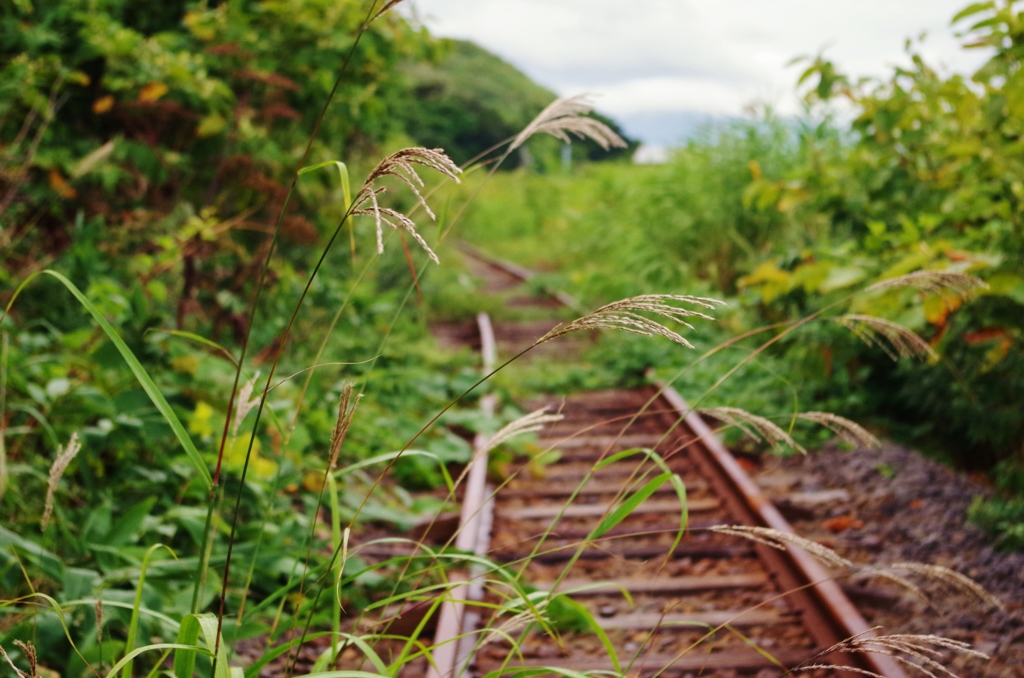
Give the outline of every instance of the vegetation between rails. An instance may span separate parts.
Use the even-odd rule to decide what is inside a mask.
[[[32,3],[22,0],[0,10],[6,90],[0,93],[3,284],[12,310],[0,324],[0,482],[5,520],[0,532],[0,586],[13,594],[3,603],[0,644],[29,639],[43,664],[68,675],[102,672],[230,675],[234,642],[253,636],[281,643],[245,670],[250,676],[281,655],[294,670],[293,645],[311,629],[334,635],[313,671],[326,672],[347,647],[357,647],[380,674],[391,675],[424,651],[419,637],[380,639],[391,655],[343,633],[341,609],[378,613],[448,587],[443,562],[469,559],[447,551],[369,565],[346,549],[356,518],[402,528],[447,506],[453,468],[470,459],[463,433],[487,426],[472,410],[446,409],[478,381],[471,357],[441,355],[425,333],[424,314],[448,292],[431,281],[421,243],[445,260],[455,253],[444,244],[450,228],[489,230],[489,244],[511,258],[579,272],[548,280],[595,301],[681,288],[694,295],[734,294],[742,302],[723,325],[721,338],[817,311],[873,281],[920,269],[983,274],[996,303],[1015,302],[1017,261],[970,249],[991,231],[991,249],[1009,251],[1018,221],[989,225],[988,211],[913,230],[898,221],[881,228],[855,212],[846,231],[828,228],[843,199],[798,179],[814,161],[856,174],[868,135],[852,143],[825,125],[794,132],[771,120],[691,144],[669,168],[590,166],[579,176],[560,176],[555,147],[529,141],[536,170],[489,177],[482,166],[459,188],[421,187],[402,161],[447,168],[436,156],[391,154],[412,134],[451,134],[432,117],[408,121],[409,60],[443,64],[444,49],[396,15],[315,0],[229,4],[169,3],[165,12],[139,13],[132,3]],[[747,386],[763,378],[791,402],[795,392],[776,376],[794,366],[811,375],[797,397],[879,410],[879,404],[859,402],[880,366],[838,328],[779,342],[787,351],[760,355]],[[936,351],[988,325],[957,328],[961,291],[936,295],[947,312],[937,324],[930,288],[880,290],[863,309],[937,331]],[[631,378],[657,357],[667,369],[678,359],[616,338],[604,378]],[[507,589],[503,614],[529,612],[542,625],[547,604],[506,570],[481,562]],[[701,392],[749,349],[687,371]],[[576,110],[549,131],[592,130]],[[375,180],[386,174],[402,179],[378,206]],[[544,260],[520,239],[520,232],[546,238]],[[425,226],[420,189],[437,214],[436,231]],[[525,114],[492,134],[512,136],[533,117]],[[841,83],[823,61],[808,76]],[[884,189],[866,214],[889,213]],[[778,402],[768,389],[749,408]],[[1017,356],[1014,339],[993,365]],[[466,46],[455,47],[462,59],[484,58]],[[10,654],[23,666],[32,654],[26,647]],[[995,308],[1012,340],[1008,309]],[[446,427],[425,427],[440,410]],[[482,185],[471,212],[460,210]],[[392,223],[381,243],[379,218]],[[353,177],[373,177],[357,191]],[[953,243],[939,248],[933,231]],[[414,214],[420,231],[401,220]],[[852,251],[861,271],[849,272]]]

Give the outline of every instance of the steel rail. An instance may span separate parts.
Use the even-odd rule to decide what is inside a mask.
[[[785,552],[759,544],[755,546],[761,560],[776,579],[778,588],[802,615],[805,629],[819,646],[828,647],[846,638],[869,638],[875,635],[860,613],[833,579],[812,556],[802,549],[790,545]],[[662,413],[674,426],[680,418],[697,441],[689,449],[732,512],[746,523],[792,534],[796,533],[704,421],[671,386],[656,384],[658,395],[668,403],[670,411]],[[480,585],[461,572],[451,574],[451,580],[459,582],[451,591],[451,600],[442,604],[434,641],[433,664],[428,671],[428,678],[456,678],[464,673],[471,661],[474,644],[472,636],[479,622],[479,612],[466,606],[466,602],[480,600]],[[478,434],[474,447],[456,547],[482,555],[487,553],[493,509],[493,496],[486,498],[486,478],[485,437]],[[870,671],[888,678],[906,678],[906,673],[891,656],[872,653],[836,655],[827,657],[830,663],[848,666],[854,671]],[[465,244],[462,251],[484,263],[525,282],[534,276],[533,272],[520,266],[493,258]],[[494,361],[495,339],[489,318],[483,312],[477,316],[486,374],[489,356]],[[568,294],[555,290],[545,291],[567,307],[578,308],[578,302]],[[495,402],[486,396],[481,406],[493,408]]]
[[[815,558],[801,548],[789,544],[784,551],[758,544],[756,548],[778,578],[780,590],[794,592],[786,596],[803,613],[806,627],[819,645],[830,646],[839,640],[855,637],[870,638],[876,635],[855,606]],[[696,437],[698,443],[689,450],[701,461],[714,483],[719,484],[723,490],[720,495],[749,524],[795,535],[793,528],[764,494],[700,416],[672,386],[657,383],[660,394],[675,410]],[[891,656],[873,653],[831,656],[830,661],[847,664],[891,678],[905,678],[906,673]]]
[[[474,646],[473,634],[480,622],[480,611],[467,608],[466,603],[481,600],[483,596],[480,566],[472,566],[469,571],[457,570],[449,574],[449,582],[455,585],[449,589],[448,599],[440,605],[432,652],[433,660],[427,671],[427,678],[456,678],[471,660]],[[487,555],[493,518],[493,489],[487,484],[488,450],[490,435],[476,433],[461,510],[459,527],[454,546],[459,550],[473,553],[482,557]],[[489,316],[482,312],[477,315],[477,325],[481,337],[482,371],[485,376],[492,372],[497,361],[495,337]],[[491,393],[481,397],[480,408],[485,417],[492,419],[498,399]]]

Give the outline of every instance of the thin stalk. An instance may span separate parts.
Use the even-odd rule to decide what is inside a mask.
[[[344,301],[335,314],[325,332],[313,362],[315,364],[319,364],[330,337],[342,315],[349,305],[356,289],[379,256],[375,253],[367,262],[353,283]],[[296,426],[303,401],[313,376],[312,369],[308,374],[299,395],[291,423],[288,432],[289,437]]]
[[[9,333],[4,331],[0,340],[0,500],[5,494],[8,482],[7,459],[5,443],[6,421],[7,384],[9,351]]]
[[[208,509],[204,528],[199,561],[198,568],[196,575],[196,584],[194,587],[191,608],[191,614],[198,614],[199,610],[199,603],[202,591],[205,587],[207,572],[210,558],[212,542],[212,533],[211,529],[214,511],[216,502],[210,501],[208,505]]]
[[[318,497],[311,526],[307,551],[303,566],[303,572],[300,580],[296,610],[292,623],[292,629],[296,627],[304,594],[306,590],[305,585],[309,569],[316,519],[323,504],[323,496],[331,469],[326,467],[325,476]],[[401,302],[397,306],[393,320],[388,325],[388,329],[382,338],[375,356],[371,361],[370,367],[367,372],[372,372],[373,366],[381,355],[399,316],[407,304],[412,292],[411,284]],[[322,586],[317,591],[303,630],[302,637],[308,634],[313,614],[319,602],[323,590]],[[339,551],[335,550],[328,568],[322,576],[318,578],[310,588],[322,584],[323,580],[332,570]],[[293,656],[289,653],[288,662],[286,670],[286,678],[290,678],[294,665],[298,658],[298,652]],[[364,393],[367,383],[365,380],[360,389],[360,396]],[[357,513],[347,528],[351,529]],[[376,488],[375,484],[366,497]]]
[[[327,111],[337,92],[377,5],[378,0],[372,0],[365,21],[361,25],[330,92],[318,116],[295,173],[292,178],[279,215],[263,267],[252,300],[245,334],[236,370],[220,445],[214,482],[214,488],[218,485],[235,399],[237,394],[243,366],[261,293],[265,286],[276,244],[279,238],[285,215],[298,180],[300,170],[305,167],[312,147]],[[250,441],[241,478],[226,560],[218,614],[218,630],[214,651],[213,669],[216,670],[216,657],[219,647],[227,594],[227,587],[242,490],[251,455],[252,445]],[[265,402],[267,390],[265,389],[260,405],[261,412]],[[259,413],[253,429],[253,440],[256,434],[259,418]],[[209,501],[213,501],[212,490]]]

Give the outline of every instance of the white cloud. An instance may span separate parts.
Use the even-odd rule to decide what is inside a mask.
[[[908,63],[903,42],[927,30],[929,37],[920,50],[929,62],[963,72],[978,66],[983,55],[961,50],[948,21],[968,0],[414,0],[414,10],[436,34],[472,40],[502,56],[542,84],[563,95],[587,91],[603,93],[598,107],[611,114],[679,110],[738,115],[752,101],[768,102],[784,113],[796,110],[794,87],[799,68],[786,66],[794,56],[817,54],[821,49],[846,72],[855,76],[882,76],[896,63]]]

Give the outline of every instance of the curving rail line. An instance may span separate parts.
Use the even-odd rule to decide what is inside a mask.
[[[814,557],[796,547],[783,550],[710,532],[714,525],[745,525],[792,533],[791,527],[699,416],[672,387],[657,385],[642,389],[596,392],[541,403],[560,409],[565,419],[546,428],[540,445],[556,451],[557,460],[541,470],[522,460],[515,479],[496,491],[487,484],[486,437],[477,435],[463,503],[456,548],[508,563],[526,563],[524,575],[533,584],[563,592],[593,613],[616,656],[615,662],[593,633],[564,632],[558,641],[532,632],[521,644],[522,655],[512,656],[508,646],[496,643],[475,647],[482,609],[471,604],[487,596],[472,569],[451,575],[457,586],[440,610],[428,678],[454,678],[509,673],[540,666],[557,671],[620,670],[631,676],[781,675],[843,639],[872,634],[865,620]],[[668,556],[679,527],[682,504],[669,484],[658,488],[625,519],[597,540],[587,541],[596,525],[649,479],[654,465],[628,461],[608,462],[610,455],[636,448],[654,449],[686,486],[687,535]],[[850,667],[851,671],[818,670],[813,675],[862,675],[866,670],[890,678],[904,678],[904,672],[890,656],[832,652],[814,662]],[[530,271],[471,251],[478,274],[494,276],[507,289],[530,278]],[[480,345],[486,374],[493,368],[501,338],[485,313],[477,317],[478,338],[464,337],[463,342]],[[493,414],[494,396],[485,396],[480,407]],[[559,303],[576,305],[569,295],[558,294]]]

